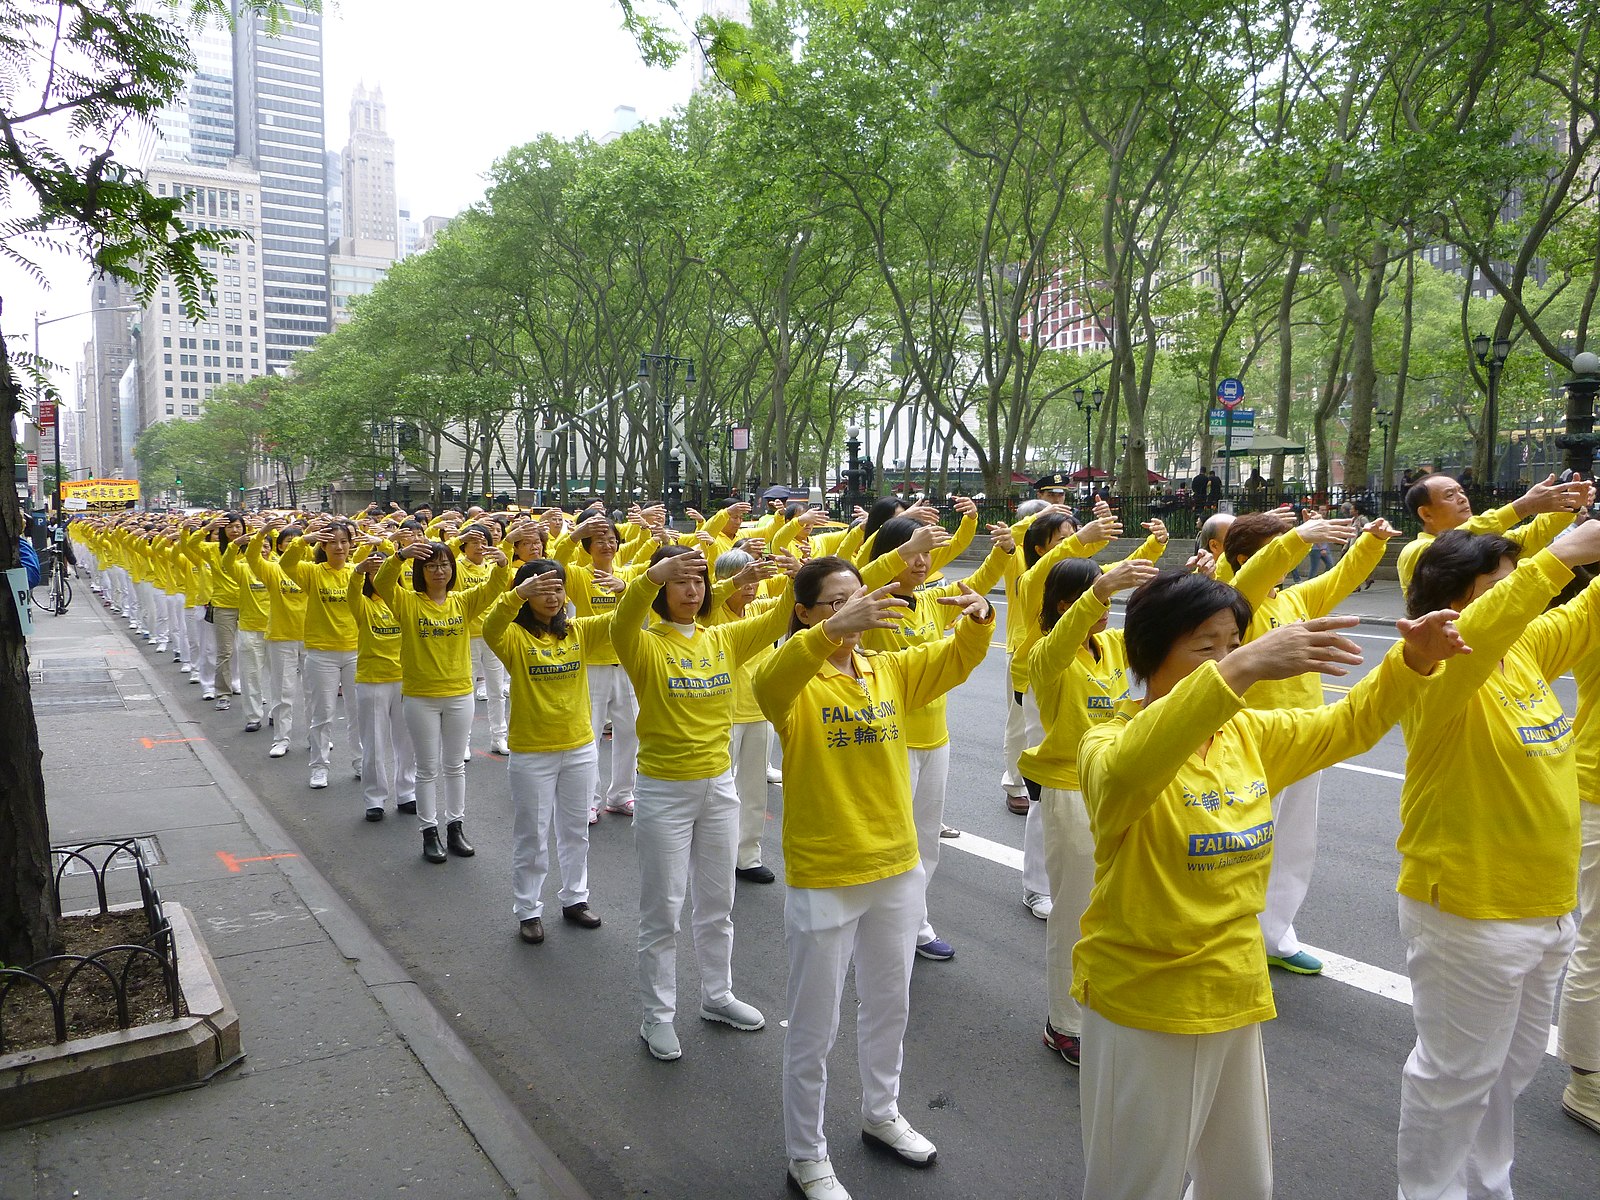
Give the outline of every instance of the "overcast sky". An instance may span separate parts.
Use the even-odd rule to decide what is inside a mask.
[[[651,70],[641,64],[634,41],[619,28],[620,12],[611,0],[325,0],[324,64],[327,149],[337,152],[347,143],[350,95],[357,82],[382,88],[396,153],[397,192],[414,218],[454,214],[483,196],[483,175],[499,155],[546,132],[565,137],[610,130],[616,105],[634,105],[642,120],[658,120],[687,99],[693,80],[689,57],[673,71]],[[31,341],[33,315],[70,313],[88,307],[88,270],[78,259],[39,254],[52,286],[42,291],[10,263],[0,264],[4,331]],[[88,336],[88,321],[68,320],[44,328],[40,352],[71,368]],[[56,379],[63,396],[73,396],[71,379],[63,375]]]

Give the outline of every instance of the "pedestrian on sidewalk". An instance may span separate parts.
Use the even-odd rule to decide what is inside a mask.
[[[416,814],[416,759],[404,713],[399,623],[386,603],[375,591],[371,583],[386,556],[377,549],[384,539],[374,536],[367,540],[374,550],[351,571],[346,597],[356,625],[358,641],[355,687],[357,695],[355,711],[361,726],[360,739],[364,814],[369,823],[382,820],[390,804],[398,814]]]
[[[308,760],[309,787],[322,790],[328,786],[339,697],[343,696],[352,769],[359,778],[362,767],[357,681],[359,639],[356,620],[348,601],[354,529],[348,522],[313,518],[305,535],[291,543],[279,562],[279,569],[297,584],[307,599],[304,627],[305,661],[305,706],[310,744]],[[314,561],[305,561],[306,553],[314,551]]]
[[[269,616],[265,638],[269,670],[267,690],[268,720],[274,732],[268,757],[281,758],[287,755],[293,730],[305,725],[301,702],[301,684],[305,662],[304,627],[308,599],[297,583],[280,569],[276,561],[303,532],[299,525],[291,525],[281,518],[274,518],[250,539],[246,552],[246,564],[267,589]]]

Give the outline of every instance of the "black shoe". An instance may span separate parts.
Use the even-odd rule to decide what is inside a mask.
[[[423,856],[428,862],[437,864],[446,862],[448,856],[440,840],[437,826],[427,828],[423,832]]]
[[[381,807],[371,807],[366,809],[365,817],[368,822],[379,822],[383,820],[385,815],[385,810]]]
[[[758,864],[756,866],[736,869],[736,877],[741,880],[761,884],[770,884],[775,882],[776,876],[769,866]]]
[[[587,903],[580,903],[563,907],[562,914],[565,921],[576,924],[584,928],[591,929],[600,927],[602,923],[601,918],[591,910]]]
[[[532,917],[521,921],[519,925],[519,936],[524,942],[537,945],[544,941],[544,932],[541,917]]]
[[[466,840],[463,833],[463,824],[461,819],[447,822],[447,843],[449,852],[461,857],[469,857],[474,856],[475,850]]]
[[[409,815],[416,815],[417,809],[416,802],[414,801],[401,802],[397,803],[396,808],[397,813]]]

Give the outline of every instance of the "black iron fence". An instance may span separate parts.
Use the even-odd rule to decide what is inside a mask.
[[[174,935],[139,843],[133,838],[53,848],[52,898],[58,919],[62,914],[62,879],[80,867],[92,876],[99,916],[113,914],[106,877],[111,870],[133,868],[139,892],[138,909],[116,910],[138,913],[147,932],[138,941],[106,946],[88,954],[65,954],[48,957],[24,967],[0,967],[0,1055],[11,1050],[7,1028],[8,1000],[14,1012],[18,997],[31,991],[46,997],[54,1023],[53,1042],[59,1045],[68,1039],[68,1013],[114,1008],[116,1029],[128,1029],[134,1021],[129,1002],[129,985],[138,967],[159,969],[167,1007],[174,1019],[188,1013],[180,988]]]

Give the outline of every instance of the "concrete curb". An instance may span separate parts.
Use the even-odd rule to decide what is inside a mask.
[[[526,1121],[468,1047],[402,967],[306,857],[282,827],[206,737],[205,727],[188,716],[169,687],[141,652],[134,659],[151,692],[177,728],[198,738],[189,744],[225,798],[268,852],[296,855],[273,863],[354,969],[512,1192],[525,1200],[590,1200],[589,1194]],[[102,606],[93,610],[115,633],[123,631],[108,619]]]

